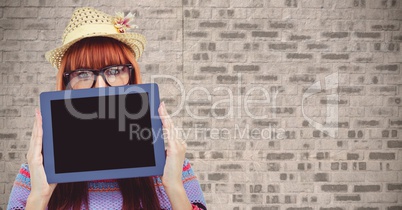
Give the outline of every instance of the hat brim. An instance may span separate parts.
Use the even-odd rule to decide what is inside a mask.
[[[145,48],[146,42],[145,36],[141,34],[137,33],[120,33],[118,34],[92,34],[82,37],[73,40],[65,44],[60,47],[56,48],[45,53],[45,57],[47,61],[51,63],[53,67],[59,69],[61,62],[62,59],[65,53],[68,49],[71,46],[77,42],[85,38],[94,37],[109,37],[117,40],[120,41],[125,44],[131,49],[135,56],[135,59],[138,59],[142,54]]]

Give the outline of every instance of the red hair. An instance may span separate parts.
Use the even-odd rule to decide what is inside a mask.
[[[83,39],[71,46],[64,55],[57,75],[56,90],[65,90],[62,76],[65,71],[72,71],[79,68],[84,68],[99,69],[105,66],[111,65],[131,63],[135,69],[132,78],[133,84],[138,84],[142,83],[139,67],[135,59],[135,56],[128,46],[117,40],[106,37],[93,37]],[[153,178],[151,177],[123,179],[117,180],[123,199],[123,210],[134,209],[140,209],[140,208],[152,210],[160,209],[159,200],[157,196]],[[57,209],[79,209],[83,203],[88,210],[88,182],[76,182],[72,183],[58,183],[52,195],[48,206],[50,210]]]
[[[117,40],[106,37],[92,37],[83,39],[71,46],[64,55],[61,62],[57,76],[56,86],[56,90],[64,90],[65,88],[63,81],[63,73],[66,71],[70,71],[80,68],[99,69],[106,66],[120,64],[126,64],[131,63],[135,70],[132,76],[134,80],[134,84],[141,84],[142,82],[140,71],[138,64],[136,61],[134,53],[128,46]]]

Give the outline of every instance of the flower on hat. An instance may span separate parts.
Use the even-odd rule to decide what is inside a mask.
[[[127,29],[133,28],[132,27],[132,26],[136,28],[139,26],[129,24],[132,19],[133,21],[134,16],[131,12],[126,15],[125,17],[123,12],[116,12],[116,16],[114,18],[115,28],[121,33],[125,33]]]

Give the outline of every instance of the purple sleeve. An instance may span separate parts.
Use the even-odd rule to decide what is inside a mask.
[[[31,188],[30,181],[30,176],[28,166],[27,164],[22,164],[19,173],[18,173],[15,181],[14,182],[11,192],[8,203],[7,210],[24,209],[25,209],[26,204],[28,196],[30,193]]]
[[[199,209],[206,210],[206,204],[203,193],[201,189],[200,185],[192,169],[188,159],[185,159],[183,166],[182,179],[185,190],[188,197],[190,201],[193,205],[193,209],[196,205]],[[167,210],[171,209],[171,205],[169,201],[168,197],[163,187],[160,177],[156,177],[156,184],[158,187],[157,193],[160,201],[161,207],[163,209]]]

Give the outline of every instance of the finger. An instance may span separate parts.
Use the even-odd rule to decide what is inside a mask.
[[[169,120],[170,116],[167,113],[165,105],[164,107],[164,102],[162,102],[158,110],[160,114],[161,118],[164,128],[171,128],[172,126],[172,125]]]
[[[165,120],[166,124],[167,122],[167,127],[170,128],[170,136],[169,136],[171,140],[174,140],[174,142],[180,145],[182,145],[186,142],[180,138],[178,138],[178,134],[176,129],[175,129],[173,121],[170,116],[167,112],[164,102],[161,103],[162,109],[162,111],[166,117]]]
[[[41,114],[39,110],[37,110],[36,125],[36,134],[34,143],[34,147],[33,154],[35,158],[35,156],[39,156],[41,155],[42,147],[42,140],[43,134],[42,123],[42,119]]]
[[[172,119],[168,113],[164,102],[162,102],[162,103],[164,114],[166,117],[166,121],[168,122],[169,126],[174,127]]]
[[[162,102],[160,106],[160,111],[162,116],[163,114],[164,118],[162,118],[163,128],[164,128],[164,132],[166,132],[167,138],[167,140],[166,138],[168,144],[167,146],[173,149],[177,147],[176,144],[177,144],[176,139],[176,129],[175,129],[170,117],[166,110],[166,108],[164,102]]]
[[[33,149],[34,151],[35,144],[36,134],[37,128],[36,130],[37,124],[37,117],[38,117],[36,113],[36,108],[35,111],[35,117],[32,130],[31,135],[29,150],[28,151],[27,156],[28,160],[29,158],[32,154]]]

